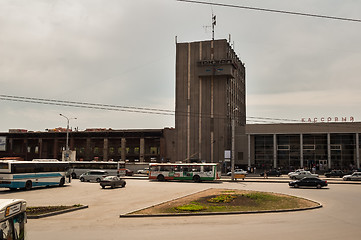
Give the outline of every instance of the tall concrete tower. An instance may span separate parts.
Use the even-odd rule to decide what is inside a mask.
[[[243,63],[239,59],[227,40],[224,39],[220,40],[216,40],[182,43],[176,43],[176,114],[175,118],[177,153],[177,161],[201,161],[218,163],[225,161],[225,150],[231,150],[232,142],[232,136],[235,137],[235,164],[241,164],[246,158],[245,126],[246,122],[245,87],[245,68]],[[232,134],[232,122],[235,123],[235,134]]]

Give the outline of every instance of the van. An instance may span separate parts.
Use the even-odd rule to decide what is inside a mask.
[[[107,171],[99,170],[90,170],[80,175],[80,178],[79,178],[81,182],[88,181],[86,182],[93,181],[100,182],[104,177],[108,176],[108,172]]]

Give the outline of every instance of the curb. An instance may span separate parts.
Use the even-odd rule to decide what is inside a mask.
[[[120,215],[120,218],[135,218],[156,217],[179,217],[198,216],[202,216],[223,215],[234,215],[239,214],[237,215],[244,214],[251,214],[272,213],[277,213],[290,212],[303,211],[316,209],[324,207],[320,203],[318,206],[306,208],[294,209],[273,210],[250,211],[244,212],[218,212],[210,213],[212,212],[204,213],[189,213],[169,214],[164,214],[144,215],[140,215],[142,214],[136,215],[130,215],[124,214],[126,215]]]
[[[84,206],[83,206],[67,209],[53,212],[44,214],[31,216],[31,215],[29,216],[28,214],[27,218],[30,219],[37,219],[47,217],[53,216],[61,214],[70,212],[83,209],[88,208],[88,206],[86,205]]]

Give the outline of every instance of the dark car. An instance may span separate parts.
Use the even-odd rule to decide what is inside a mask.
[[[134,172],[132,170],[128,169],[126,169],[125,175],[128,176],[133,176]]]
[[[322,180],[318,178],[306,178],[308,177],[304,178],[303,179],[290,182],[289,181],[289,186],[293,186],[295,188],[302,187],[300,186],[309,187],[315,187],[319,188],[327,186],[327,181]]]
[[[269,170],[271,171],[266,171],[267,176],[277,176],[278,177],[282,175],[280,171],[276,170]],[[264,176],[264,172],[263,172],[259,174],[261,175],[259,176]]]
[[[108,176],[104,178],[100,181],[100,185],[103,189],[104,188],[107,186],[111,186],[109,187],[114,188],[118,186],[125,187],[126,183],[125,180],[122,179],[116,176]]]
[[[330,172],[328,172],[323,175],[326,175],[324,176],[328,178],[331,177],[342,177],[347,174],[340,170],[333,170]]]

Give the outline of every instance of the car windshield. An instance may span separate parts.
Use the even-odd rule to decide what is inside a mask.
[[[112,176],[107,176],[109,177],[105,177],[104,180],[116,180],[116,177]]]

